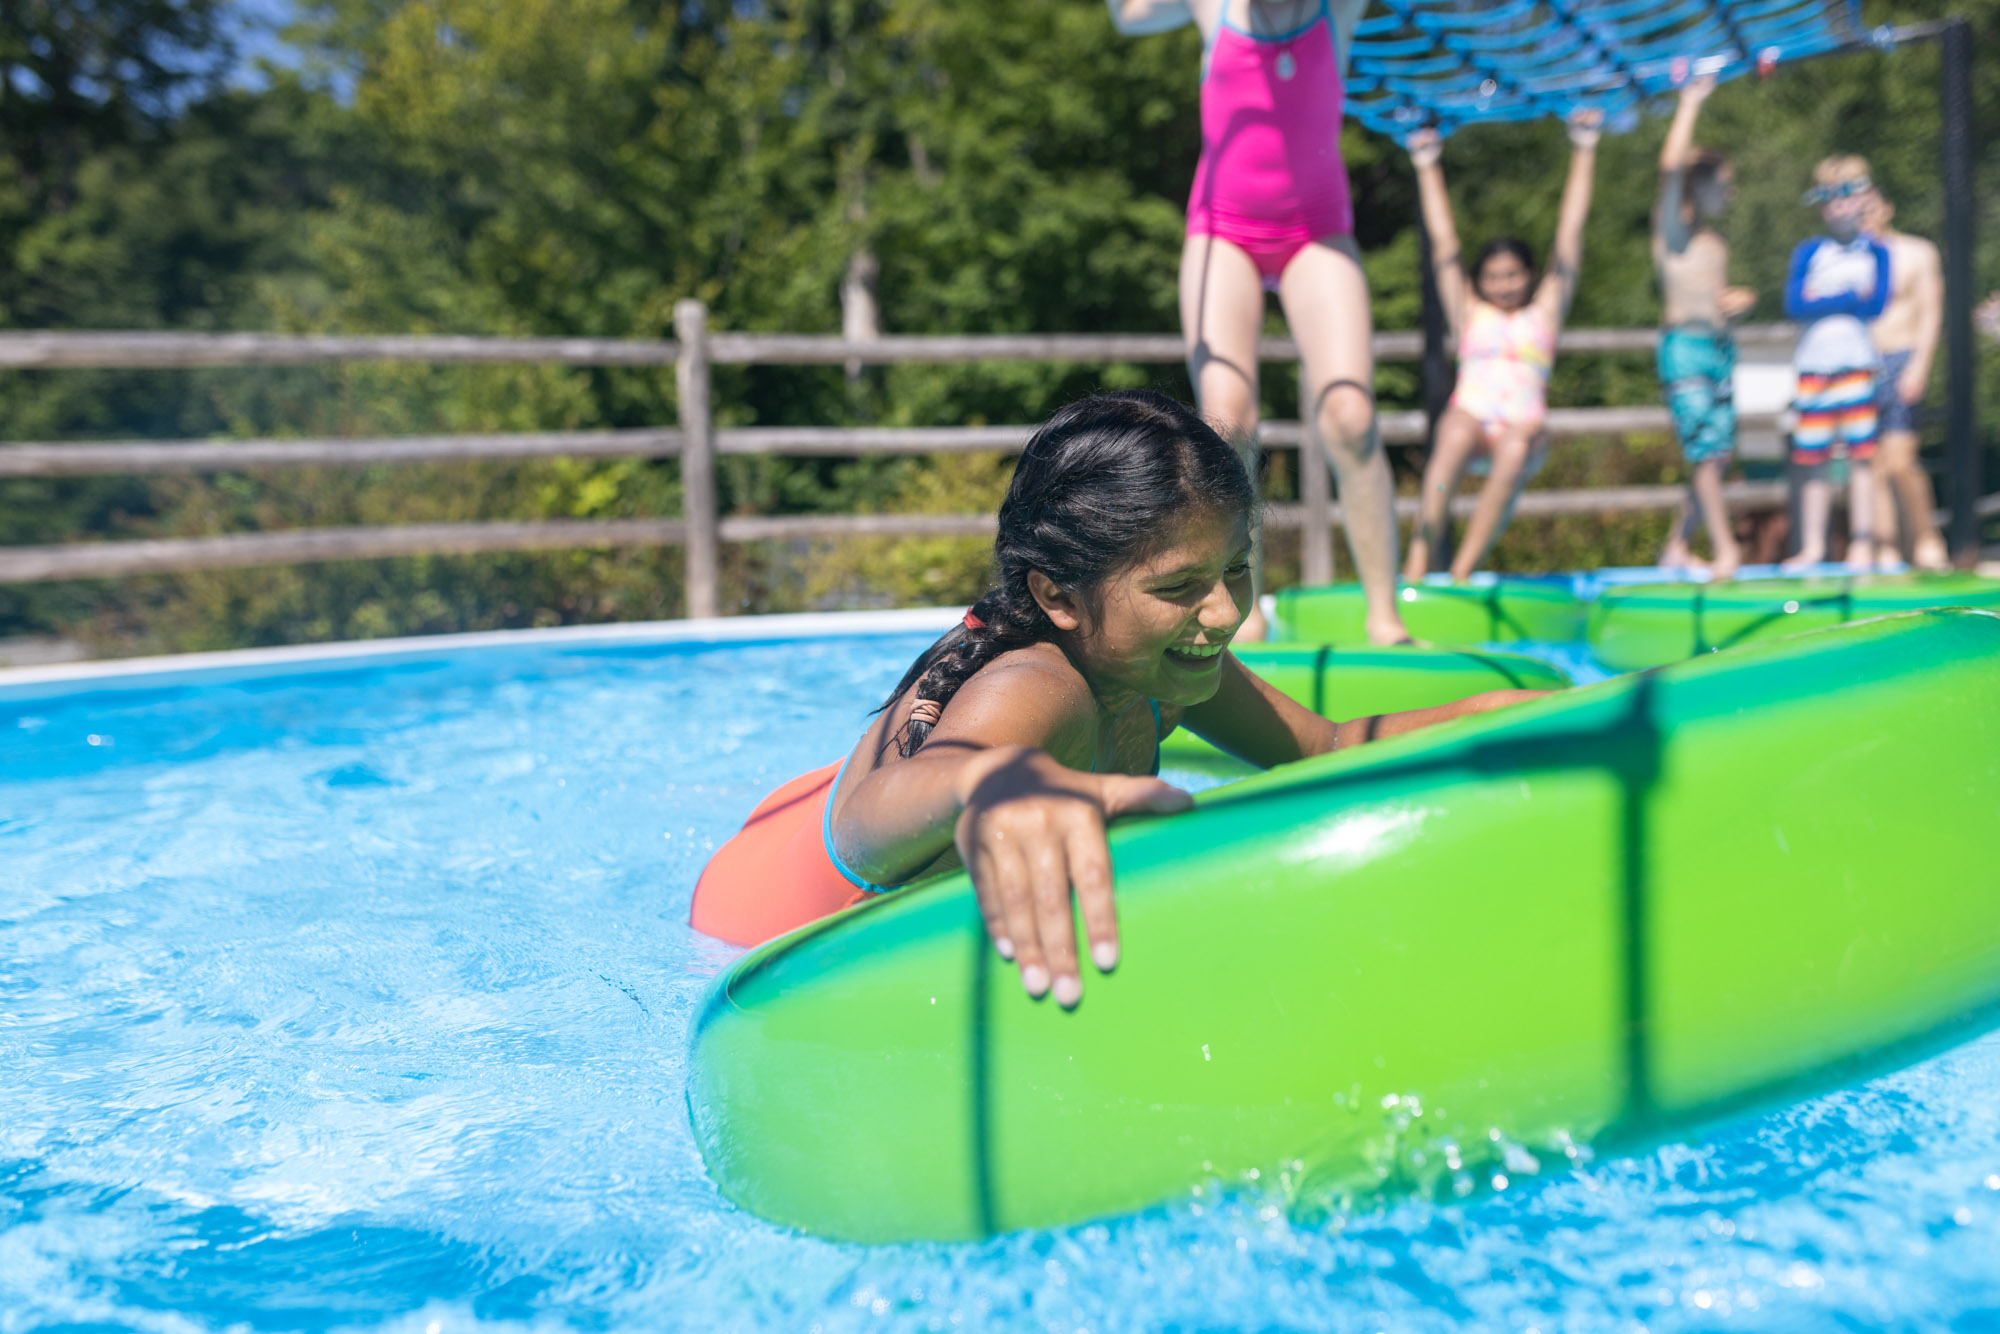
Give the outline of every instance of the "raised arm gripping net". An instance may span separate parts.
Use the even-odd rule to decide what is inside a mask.
[[[1379,132],[1399,137],[1430,123],[1448,132],[1460,124],[1485,120],[1528,120],[1586,106],[1602,107],[1608,126],[1628,124],[1642,99],[1670,90],[1691,76],[1713,73],[1720,79],[1869,40],[1860,24],[1858,0],[1382,0],[1357,29],[1352,51],[1348,113]]]

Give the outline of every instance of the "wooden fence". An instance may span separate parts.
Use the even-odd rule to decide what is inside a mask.
[[[442,364],[525,363],[675,367],[680,419],[673,428],[398,437],[23,443],[0,446],[0,477],[79,476],[570,456],[672,458],[680,462],[685,508],[680,518],[508,521],[293,530],[204,537],[0,547],[0,582],[27,582],[390,556],[634,545],[682,545],[686,552],[686,609],[695,618],[720,614],[719,555],[722,542],[877,536],[989,535],[991,514],[723,516],[718,511],[715,465],[719,455],[842,456],[1020,449],[1032,426],[717,428],[711,370],[717,365],[814,365],[996,362],[1177,363],[1185,354],[1177,334],[891,336],[863,342],[816,335],[711,332],[703,305],[690,301],[677,306],[675,340],[134,333],[0,333],[0,369],[248,367],[372,360]],[[1300,501],[1270,507],[1270,525],[1302,530],[1301,573],[1308,582],[1332,578],[1334,529],[1342,520],[1319,445],[1299,422],[1274,421],[1261,428],[1264,447],[1300,450]],[[1516,513],[1532,515],[1671,509],[1683,491],[1672,485],[1527,491]],[[1670,430],[1664,407],[1555,408],[1548,427],[1557,439]],[[1563,333],[1559,350],[1568,355],[1649,352],[1657,337],[1651,329],[1579,329]],[[1385,331],[1374,338],[1378,361],[1416,361],[1424,352],[1420,333]],[[1389,444],[1422,442],[1427,430],[1421,412],[1383,412],[1379,424]],[[1788,325],[1741,329],[1739,342],[1768,352],[1790,346]],[[1780,504],[1781,484],[1736,483],[1728,491],[1734,504]],[[1296,344],[1276,337],[1259,345],[1264,362],[1296,361]],[[1770,429],[1774,417],[1746,417],[1746,427]]]

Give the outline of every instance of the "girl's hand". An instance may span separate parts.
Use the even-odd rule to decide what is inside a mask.
[[[1604,115],[1601,109],[1593,107],[1579,107],[1571,110],[1566,119],[1569,140],[1574,148],[1581,150],[1594,148],[1601,137]]]
[[[1718,310],[1725,320],[1734,320],[1750,312],[1755,306],[1757,299],[1755,290],[1742,286],[1730,286],[1724,288],[1718,299]]]
[[[1717,86],[1716,75],[1707,74],[1691,79],[1680,91],[1680,100],[1697,108],[1704,103]]]
[[[1990,337],[2000,340],[2000,293],[1993,293],[1977,307],[1974,314],[1975,324]]]
[[[1404,141],[1414,166],[1419,169],[1435,166],[1441,159],[1443,137],[1437,129],[1429,127],[1412,132]]]
[[[1118,963],[1118,941],[1106,827],[1113,818],[1136,812],[1173,813],[1193,804],[1189,794],[1155,778],[1086,774],[1061,766],[1043,750],[1005,746],[963,770],[955,843],[973,882],[984,924],[999,954],[1018,963],[1023,987],[1037,999],[1052,989],[1058,1003],[1069,1009],[1081,999],[1081,984],[1074,921],[1080,908],[1096,968],[1106,973]]]

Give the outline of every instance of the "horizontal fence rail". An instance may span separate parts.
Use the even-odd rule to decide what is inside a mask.
[[[420,524],[270,532],[113,542],[0,547],[0,582],[26,583],[416,555],[447,555],[536,550],[679,546],[687,540],[687,524],[682,519],[628,518],[618,519]],[[997,528],[994,514],[893,514],[734,516],[719,521],[721,539],[736,542],[768,540],[814,541],[862,538],[991,537]],[[1686,492],[1683,487],[1660,485],[1523,493],[1516,514],[1533,516],[1656,511],[1676,509]],[[1784,501],[1783,483],[1736,483],[1724,489],[1732,504],[1773,505]],[[1307,523],[1306,505],[1280,502],[1266,508],[1265,523],[1272,529],[1299,529]],[[1419,501],[1414,497],[1397,498],[1398,517],[1415,518]],[[1477,497],[1463,494],[1452,501],[1454,515],[1470,515]],[[1333,523],[1344,521],[1337,501],[1331,506]],[[1995,496],[1992,511],[2000,513],[2000,496]]]
[[[421,524],[271,532],[114,542],[0,547],[0,582],[44,582],[401,556],[456,555],[517,551],[678,546],[686,541],[687,524],[678,518],[615,519]],[[991,537],[997,528],[994,514],[745,515],[721,519],[719,530],[724,541],[788,540],[805,542],[857,538]],[[1524,492],[1515,512],[1533,517],[1674,510],[1686,494],[1683,487],[1661,485]],[[1775,506],[1786,500],[1784,483],[1742,483],[1725,486],[1725,497],[1732,505]],[[1267,506],[1264,522],[1272,529],[1295,530],[1306,525],[1307,507],[1296,502]],[[1975,507],[1982,519],[2000,515],[2000,493],[1982,498]],[[1452,500],[1452,513],[1462,518],[1472,513],[1477,496],[1461,495]],[[1419,504],[1415,497],[1398,497],[1398,517],[1414,519]],[[1341,522],[1340,506],[1333,504],[1333,522]]]
[[[245,368],[375,362],[463,365],[539,364],[674,369],[681,419],[674,427],[408,436],[57,442],[0,445],[0,479],[521,460],[553,457],[673,459],[679,463],[686,511],[679,517],[460,522],[260,532],[110,542],[0,547],[0,583],[109,578],[292,563],[535,550],[678,547],[685,549],[688,615],[719,614],[719,546],[725,542],[991,536],[996,524],[991,514],[719,515],[714,461],[721,456],[839,457],[1021,450],[1033,426],[730,427],[719,425],[712,401],[714,366],[994,363],[1179,363],[1186,353],[1180,336],[1169,334],[898,335],[864,340],[790,333],[712,332],[699,302],[676,307],[674,339],[472,337],[451,335],[368,336],[133,332],[0,332],[0,370]],[[1319,447],[1301,422],[1272,420],[1259,431],[1264,447],[1302,450],[1299,502],[1269,505],[1267,524],[1302,532],[1302,571],[1309,582],[1332,578],[1333,528],[1343,521]],[[1678,485],[1525,491],[1515,511],[1524,517],[1675,509],[1685,493]],[[1547,430],[1556,438],[1668,433],[1672,420],[1661,406],[1553,408]],[[1654,351],[1656,329],[1574,329],[1561,334],[1559,350],[1570,355],[1630,355]],[[1783,360],[1794,334],[1790,325],[1761,325],[1737,330],[1739,346],[1767,360]],[[1421,411],[1383,411],[1377,423],[1388,444],[1421,443],[1429,428]],[[1420,333],[1386,330],[1373,338],[1378,362],[1411,362],[1424,355]],[[1781,483],[1739,483],[1726,488],[1732,504],[1782,504]],[[1299,349],[1289,338],[1265,338],[1257,351],[1265,362],[1296,361]],[[1776,429],[1776,415],[1745,413],[1746,429]],[[1454,500],[1454,513],[1468,514],[1476,501],[1469,495]],[[1399,498],[1398,514],[1413,517],[1418,501]],[[2000,497],[1987,497],[1980,512],[2000,512]]]
[[[0,369],[180,369],[327,364],[360,361],[442,364],[552,364],[582,366],[673,366],[682,353],[674,340],[416,335],[350,336],[234,333],[72,332],[0,332]],[[711,365],[787,364],[808,365],[1009,362],[1114,362],[1175,363],[1186,359],[1185,343],[1175,334],[905,335],[858,341],[824,334],[708,333],[708,359]],[[1657,329],[1572,329],[1560,334],[1558,352],[1593,354],[1650,352],[1657,346]],[[1377,361],[1413,362],[1423,356],[1421,333],[1384,330],[1373,337]],[[1738,344],[1789,347],[1793,332],[1788,324],[1745,326],[1737,331]],[[1297,344],[1287,337],[1260,340],[1259,358],[1273,362],[1298,360]]]
[[[0,477],[37,477],[232,471],[245,469],[571,457],[677,458],[684,450],[684,433],[675,428],[393,437],[267,438],[161,441],[40,442],[0,445]],[[795,457],[842,457],[868,453],[904,455],[1022,450],[1035,426],[721,428],[713,433],[717,454]],[[1660,406],[1551,409],[1546,430],[1555,439],[1669,432],[1671,415]],[[1421,412],[1382,412],[1377,419],[1384,440],[1392,444],[1422,443],[1427,423]],[[1297,421],[1271,421],[1260,427],[1260,441],[1265,447],[1298,448],[1304,441],[1304,427]],[[1741,419],[1746,428],[1777,427],[1778,415],[1745,413]]]

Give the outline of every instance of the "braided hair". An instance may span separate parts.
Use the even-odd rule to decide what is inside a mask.
[[[898,750],[906,757],[922,747],[954,693],[983,666],[1009,651],[1057,638],[1058,632],[1029,590],[1028,573],[1037,569],[1062,589],[1091,602],[1107,577],[1153,553],[1177,528],[1175,518],[1190,511],[1251,513],[1256,506],[1256,494],[1241,458],[1191,407],[1151,390],[1098,394],[1061,409],[1034,434],[1021,457],[999,514],[994,550],[998,584],[975,603],[965,623],[949,631],[918,657],[876,713],[888,710],[915,684],[916,704],[898,736]]]

